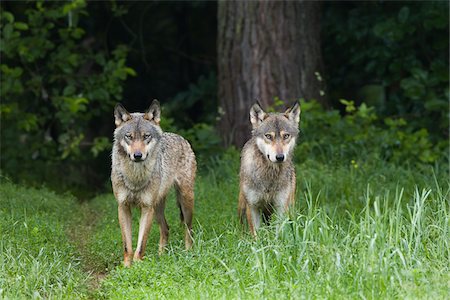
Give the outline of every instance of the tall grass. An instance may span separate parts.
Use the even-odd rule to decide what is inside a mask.
[[[449,291],[449,183],[445,173],[434,174],[438,168],[429,168],[419,174],[407,169],[383,164],[379,162],[367,163],[361,162],[330,166],[307,161],[299,167],[297,203],[290,218],[273,220],[272,225],[261,228],[258,240],[253,240],[238,224],[236,214],[238,183],[238,165],[229,159],[213,161],[211,169],[199,176],[196,191],[195,243],[192,252],[183,251],[182,227],[178,225],[177,209],[172,195],[167,210],[169,222],[172,226],[168,253],[157,257],[158,230],[154,229],[149,240],[148,252],[145,261],[128,269],[118,267],[112,270],[101,286],[96,297],[119,299],[124,297],[177,299],[230,298],[359,298],[368,299],[391,298],[447,298]],[[95,236],[104,242],[112,237],[109,229],[104,235],[99,227]],[[111,206],[108,216],[115,216],[115,206]],[[120,234],[117,230],[115,240],[120,239]],[[94,203],[105,201],[104,197]]]
[[[441,197],[433,198],[430,190],[416,190],[406,206],[406,213],[402,207],[403,195],[402,189],[392,197],[387,193],[383,196],[372,196],[369,188],[366,192],[366,205],[360,214],[349,214],[347,218],[336,220],[314,204],[313,194],[308,191],[305,196],[307,206],[304,214],[298,214],[295,220],[280,220],[281,229],[276,235],[274,230],[267,232],[270,242],[254,251],[259,271],[258,275],[261,282],[276,286],[280,279],[279,273],[294,275],[290,278],[303,279],[305,284],[313,282],[313,289],[302,287],[289,292],[299,296],[306,290],[311,296],[336,297],[348,296],[365,298],[418,297],[445,298],[448,294],[449,264],[449,219],[447,198]],[[274,295],[270,287],[267,295]]]

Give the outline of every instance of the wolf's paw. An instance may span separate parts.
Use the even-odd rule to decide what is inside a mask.
[[[133,254],[132,252],[130,253],[124,252],[124,258],[123,263],[124,267],[131,267]]]
[[[125,259],[123,262],[124,267],[128,268],[131,267],[132,262],[131,259]]]
[[[134,263],[138,262],[142,262],[143,261],[143,257],[141,256],[135,255],[133,258],[133,262],[136,262]]]

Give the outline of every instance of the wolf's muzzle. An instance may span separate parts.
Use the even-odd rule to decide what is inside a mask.
[[[283,154],[277,154],[276,157],[276,161],[279,162],[283,162],[285,157],[285,155]]]

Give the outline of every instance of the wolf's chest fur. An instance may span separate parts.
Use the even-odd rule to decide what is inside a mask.
[[[150,191],[158,186],[156,181],[160,178],[155,175],[157,164],[157,159],[153,156],[149,156],[144,162],[134,162],[129,159],[126,154],[121,151],[118,145],[113,145],[112,166],[112,177],[113,183],[116,187],[117,197],[119,202],[126,201],[133,203],[140,203],[143,201],[151,201],[151,198],[145,196]]]
[[[250,151],[244,154],[241,172],[242,187],[247,196],[247,200],[254,205],[265,205],[273,202],[278,197],[286,192],[286,190],[290,190],[290,179],[293,175],[293,169],[291,161],[277,165],[269,162],[257,152]]]
[[[120,162],[120,166],[117,171],[120,179],[121,179],[126,187],[131,191],[136,192],[141,190],[148,186],[151,180],[155,165],[155,161],[150,159],[144,162],[140,163],[135,163],[125,159]]]
[[[284,192],[288,187],[285,183],[290,176],[289,171],[286,165],[282,166],[272,166],[255,164],[248,172],[248,177],[246,181],[244,189],[248,192],[248,197],[251,202],[258,202],[262,205],[263,204],[271,203],[279,194]]]
[[[282,186],[280,181],[280,177],[284,177],[286,172],[285,168],[276,165],[272,166],[266,164],[260,165],[262,164],[254,164],[249,173],[250,177],[249,184],[253,187],[258,189],[265,193],[270,194],[279,190]]]

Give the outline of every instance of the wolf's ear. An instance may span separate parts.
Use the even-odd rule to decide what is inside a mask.
[[[160,117],[161,113],[160,104],[158,100],[154,99],[152,103],[144,115],[144,118],[150,121],[152,121],[157,125],[159,125],[160,121]]]
[[[286,118],[287,118],[292,121],[294,121],[298,124],[300,120],[300,116],[301,110],[298,102],[296,101],[294,105],[286,110],[284,114]]]
[[[251,107],[250,112],[250,120],[253,127],[253,128],[257,128],[261,123],[263,121],[267,118],[267,114],[263,111],[259,102],[257,102]]]
[[[122,123],[127,121],[131,119],[131,116],[129,112],[119,103],[117,104],[116,105],[114,111],[115,123],[116,127],[119,127]]]

